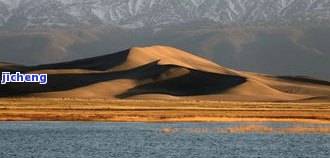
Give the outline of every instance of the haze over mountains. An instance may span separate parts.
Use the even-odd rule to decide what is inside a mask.
[[[117,53],[97,57],[62,63],[27,67],[18,65],[4,64],[0,65],[0,70],[14,72],[18,71],[28,73],[44,73],[48,74],[48,81],[47,85],[41,85],[33,83],[19,83],[3,85],[0,86],[0,97],[23,96],[66,98],[91,98],[122,99],[161,99],[170,100],[177,99],[247,101],[296,101],[303,102],[307,101],[328,102],[330,99],[330,82],[307,78],[289,77],[277,77],[254,73],[238,71],[225,68],[207,60],[174,48],[162,46],[152,46],[154,47],[137,48],[137,47]]]
[[[182,0],[178,1],[168,0],[0,0],[0,61],[5,62],[31,65],[62,62],[82,58],[92,57],[119,51],[135,46],[166,45],[178,48],[212,60],[221,65],[238,70],[252,71],[277,75],[293,75],[310,76],[330,80],[330,74],[327,68],[330,67],[330,28],[330,0]]]

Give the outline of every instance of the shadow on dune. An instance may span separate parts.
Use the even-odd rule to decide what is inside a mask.
[[[328,81],[316,79],[311,78],[307,77],[297,76],[278,76],[280,77],[276,77],[278,78],[290,81],[301,82],[313,84],[315,84],[329,86],[330,86],[330,82]]]
[[[4,65],[6,66],[0,64],[0,72],[9,72],[14,73],[18,71],[20,72],[24,72],[28,71],[29,68],[24,66],[16,65]]]
[[[56,69],[82,69],[87,70],[104,71],[108,70],[126,61],[130,51],[129,49],[121,52],[91,58],[73,61],[61,63],[43,65],[35,66],[30,67],[29,71],[37,70]]]
[[[190,70],[190,73],[182,76],[166,80],[162,80],[160,81],[138,86],[122,94],[117,96],[117,98],[123,99],[137,95],[146,94],[164,94],[176,96],[189,96],[204,95],[217,94],[246,82],[246,78],[237,76],[228,75],[212,73],[205,72],[194,70]]]
[[[223,91],[243,83],[247,80],[243,77],[204,72],[196,70],[187,69],[189,73],[182,76],[165,80],[161,80],[159,79],[162,73],[174,68],[183,68],[183,67],[172,65],[157,65],[158,61],[136,68],[124,71],[114,72],[80,74],[58,74],[48,75],[48,83],[45,85],[40,85],[37,83],[19,83],[3,85],[0,86],[0,97],[5,97],[22,96],[35,93],[52,92],[70,90],[102,82],[120,79],[130,79],[138,81],[147,79],[151,81],[149,84],[138,86],[121,95],[117,96],[119,98],[124,98],[135,95],[142,94],[157,93],[175,95],[181,96],[211,94]],[[64,66],[60,68],[66,67]]]
[[[151,72],[147,70],[151,68],[158,63],[154,62],[134,69],[124,71],[116,72],[93,73],[83,74],[48,74],[48,83],[45,85],[40,85],[37,83],[9,83],[5,85],[0,85],[0,97],[19,96],[33,93],[52,92],[68,90],[83,87],[94,84],[107,81],[119,79],[143,79],[142,72]],[[160,69],[153,71],[153,73],[160,73],[165,70]],[[47,68],[54,67],[48,65]],[[64,66],[60,68],[64,68]]]

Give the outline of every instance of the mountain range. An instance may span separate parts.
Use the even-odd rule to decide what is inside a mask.
[[[180,1],[166,0],[70,0],[0,0],[0,28],[3,30],[29,30],[39,28],[77,28],[104,25],[112,25],[132,29],[147,27],[152,27],[156,30],[161,29],[167,25],[202,20],[208,20],[225,26],[232,25],[244,25],[248,24],[252,25],[270,23],[288,25],[295,23],[302,23],[312,25],[320,25],[329,24],[330,20],[330,0],[180,0]]]
[[[211,60],[219,64],[233,69],[278,75],[289,75],[310,76],[323,79],[330,80],[330,74],[327,68],[330,67],[330,27],[329,23],[330,17],[330,0],[182,0],[178,1],[168,0],[0,0],[0,62],[15,63],[26,65],[34,65],[63,62],[83,58],[87,58],[120,51],[132,47],[144,47],[152,45],[165,45],[177,48]]]

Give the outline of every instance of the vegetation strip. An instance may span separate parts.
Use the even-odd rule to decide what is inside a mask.
[[[246,121],[261,122],[265,121],[270,122],[304,122],[321,123],[330,124],[330,103],[279,103],[245,102],[224,102],[196,101],[192,100],[180,101],[130,100],[113,100],[91,99],[69,99],[65,98],[61,99],[22,98],[12,98],[10,99],[0,99],[0,120],[3,121],[89,121],[137,122],[235,122]]]

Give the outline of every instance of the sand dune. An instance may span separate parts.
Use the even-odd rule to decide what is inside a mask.
[[[0,70],[13,72],[18,71],[26,73],[48,73],[48,85],[26,84],[25,83],[1,85],[0,92],[0,97],[26,96],[43,97],[88,98],[133,99],[186,99],[248,101],[297,101],[330,102],[330,82],[310,78],[294,77],[279,77],[247,72],[242,72],[225,68],[207,60],[174,48],[162,46],[154,46],[142,48],[133,48],[118,53],[92,58],[62,63],[27,67],[10,64],[0,64]]]

